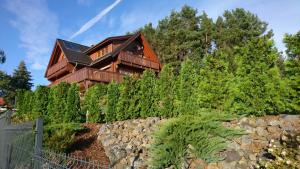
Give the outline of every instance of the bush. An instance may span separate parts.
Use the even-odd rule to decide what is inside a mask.
[[[154,135],[154,142],[150,150],[150,155],[151,159],[150,164],[152,168],[165,168],[169,167],[173,165],[176,168],[180,168],[187,158],[191,156],[203,159],[207,162],[214,162],[221,159],[217,154],[221,151],[225,149],[227,144],[227,140],[236,136],[243,134],[242,131],[235,130],[224,127],[220,122],[233,118],[225,114],[221,114],[216,112],[210,112],[208,113],[202,113],[198,115],[187,115],[181,116],[177,118],[171,119],[166,122],[160,126],[158,131]]]
[[[62,123],[60,124],[54,124],[45,126],[44,131],[44,141],[43,141],[46,148],[55,151],[63,152],[67,152],[71,145],[74,143],[75,139],[75,134],[78,132],[83,130],[84,128],[81,124],[75,123]]]
[[[104,116],[106,109],[106,101],[107,89],[107,85],[105,84],[96,84],[87,90],[85,94],[84,100],[82,104],[82,108],[85,113],[87,113],[87,118],[86,120],[90,122],[104,122]]]
[[[107,111],[105,115],[105,121],[108,122],[115,121],[116,119],[116,112],[117,112],[116,108],[118,103],[119,95],[119,84],[116,83],[116,82],[112,82],[108,85],[107,94]]]
[[[82,119],[84,119],[81,114],[80,100],[79,91],[79,86],[76,85],[78,84],[72,84],[68,90],[67,95],[66,106],[67,111],[64,114],[64,122],[81,122],[85,121]]]

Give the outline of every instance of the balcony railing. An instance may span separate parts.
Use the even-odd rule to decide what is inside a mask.
[[[107,83],[112,81],[121,82],[123,78],[123,74],[116,73],[112,72],[90,68],[83,68],[73,73],[66,75],[66,76],[59,79],[52,83],[51,86],[56,85],[62,82],[73,83],[77,83],[81,82],[85,80],[95,81],[99,82],[103,82]]]
[[[64,68],[66,71],[68,63],[66,59],[64,59],[62,60],[50,67],[47,71],[47,72],[46,76],[49,77],[55,74],[59,74],[60,70],[61,71],[61,73]]]
[[[149,68],[153,69],[157,71],[160,69],[160,64],[157,62],[151,60],[147,58],[140,57],[139,55],[136,55],[125,52],[121,52],[119,55],[119,59],[121,63],[131,66],[133,66],[143,68]]]

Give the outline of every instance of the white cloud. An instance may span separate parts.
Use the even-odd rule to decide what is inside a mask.
[[[6,4],[6,9],[16,16],[10,23],[19,31],[21,43],[20,44],[21,47],[25,48],[26,52],[26,62],[30,64],[32,69],[40,70],[45,68],[47,64],[51,50],[52,50],[54,40],[57,36],[58,28],[58,20],[55,14],[50,11],[47,6],[46,1],[42,0],[26,0],[28,1],[16,0],[12,1],[8,0]]]
[[[81,27],[77,32],[73,34],[70,38],[71,39],[77,36],[86,31],[92,27],[94,25],[103,17],[109,12],[123,0],[116,0],[115,2],[107,7],[103,10],[90,20]]]

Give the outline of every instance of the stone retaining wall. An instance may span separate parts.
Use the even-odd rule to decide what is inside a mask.
[[[223,124],[229,127],[244,129],[247,134],[230,142],[228,149],[221,154],[224,158],[224,160],[213,164],[205,164],[202,160],[192,159],[189,162],[189,168],[197,168],[201,165],[208,169],[239,169],[253,168],[255,165],[260,152],[268,145],[271,139],[275,140],[280,138],[281,134],[284,130],[300,132],[300,115],[281,115],[277,116],[271,116],[247,118],[246,117]],[[104,147],[106,153],[110,160],[113,167],[118,169],[129,168],[147,168],[148,150],[152,139],[151,134],[154,130],[156,125],[165,121],[158,118],[149,118],[145,119],[141,119],[122,121],[111,124],[106,124],[101,127],[98,134],[98,139]]]

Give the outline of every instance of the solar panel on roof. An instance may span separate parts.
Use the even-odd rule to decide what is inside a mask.
[[[67,49],[79,52],[81,52],[80,47],[77,45],[73,43],[69,42],[66,43],[65,41],[64,44]]]

